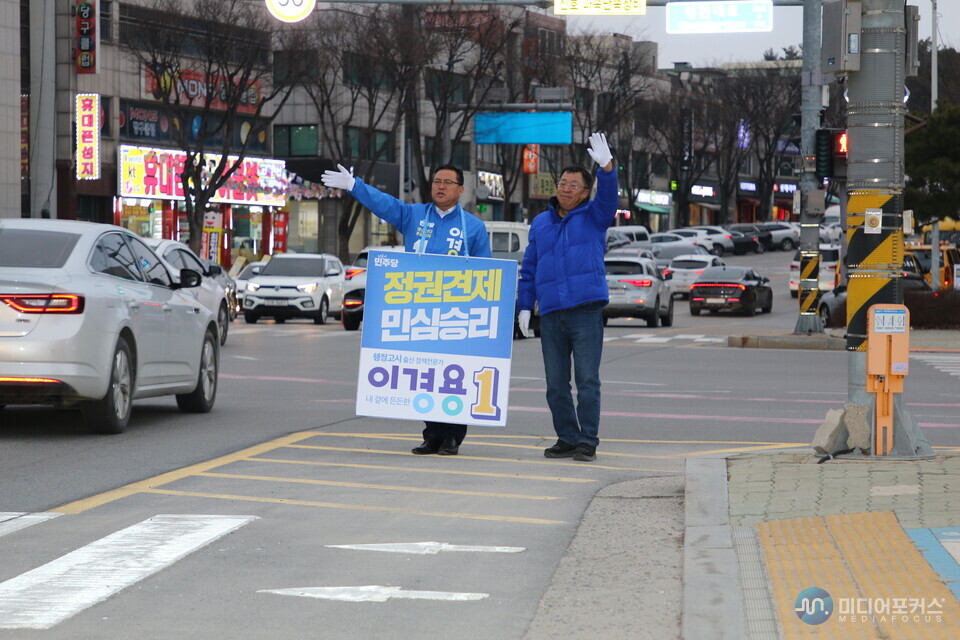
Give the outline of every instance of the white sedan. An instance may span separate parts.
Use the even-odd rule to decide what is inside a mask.
[[[200,285],[201,273],[187,269],[180,271],[178,283],[148,246],[132,232],[112,225],[45,219],[0,219],[0,405],[41,404],[80,408],[84,425],[94,433],[119,433],[128,425],[134,399],[174,394],[181,411],[207,413],[214,405],[218,382],[219,340],[216,317],[186,290]]]
[[[216,315],[221,346],[226,343],[230,323],[232,319],[227,291],[217,278],[222,272],[222,267],[213,263],[208,267],[183,243],[170,239],[143,238],[144,242],[153,249],[173,276],[175,282],[179,280],[179,271],[185,268],[197,271],[204,276],[199,287],[191,289],[190,293],[196,296],[199,302]]]
[[[685,254],[674,257],[663,271],[663,275],[671,275],[670,286],[672,295],[684,298],[689,297],[690,287],[702,273],[705,269],[715,266],[724,266],[725,262],[721,258],[709,255],[693,254]]]

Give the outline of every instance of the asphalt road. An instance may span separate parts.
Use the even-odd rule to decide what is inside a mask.
[[[353,412],[360,334],[303,322],[234,324],[224,349],[217,407],[208,415],[181,415],[172,399],[137,402],[128,432],[117,436],[88,436],[73,412],[11,406],[0,412],[0,511],[7,514],[64,513],[56,517],[0,515],[0,638],[258,638],[521,638],[529,627],[595,493],[624,480],[680,477],[686,457],[707,451],[760,449],[808,443],[827,410],[841,407],[847,391],[845,352],[727,349],[724,336],[793,330],[797,306],[785,287],[791,254],[777,252],[729,260],[751,262],[778,287],[773,313],[750,318],[726,315],[691,317],[679,300],[673,328],[650,329],[639,321],[612,321],[607,328],[603,364],[603,425],[596,463],[546,460],[541,451],[555,440],[546,407],[538,340],[515,340],[508,428],[472,428],[459,457],[411,456],[408,449],[419,443],[420,423],[358,417]],[[954,378],[922,362],[910,370],[908,406],[933,445],[960,446]],[[339,546],[437,542],[399,552]],[[153,569],[119,576],[131,553]],[[639,598],[636,607],[653,607],[656,601]]]

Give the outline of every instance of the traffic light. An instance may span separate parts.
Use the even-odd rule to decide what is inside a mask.
[[[818,181],[822,181],[825,178],[832,177],[833,171],[833,156],[834,142],[833,138],[834,130],[832,129],[821,128],[816,131],[815,144],[815,176]]]

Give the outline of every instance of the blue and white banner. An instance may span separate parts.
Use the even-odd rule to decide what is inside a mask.
[[[358,415],[501,427],[506,425],[517,281],[517,262],[510,260],[428,254],[369,251],[356,410]]]

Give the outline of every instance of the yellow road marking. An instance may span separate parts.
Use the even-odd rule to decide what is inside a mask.
[[[410,509],[406,509],[395,507],[373,506],[288,499],[226,494],[218,494],[158,489],[147,489],[144,493],[164,495],[258,502],[265,503],[353,510],[455,518],[533,524],[566,524],[562,521],[511,516],[475,514],[458,512],[446,512]]]
[[[834,515],[765,522],[756,524],[759,541],[762,545],[776,609],[785,640],[809,638],[814,631],[817,637],[842,639],[861,638],[955,638],[960,636],[960,604],[902,529],[892,511]],[[880,613],[868,616],[868,620],[852,622],[849,610],[845,619],[841,599],[881,599],[893,605],[894,599],[912,599],[942,602],[942,621],[934,623],[894,620],[889,610],[884,620]],[[813,627],[800,620],[794,608],[799,592],[815,586],[826,590],[834,600],[834,612],[825,623]]]
[[[430,493],[503,498],[546,501],[562,499],[559,497],[471,491],[442,489],[361,483],[295,478],[209,472],[195,474],[202,477],[220,478],[276,482],[357,488],[398,491]]]
[[[414,468],[410,467],[350,463],[292,460],[255,457],[244,461],[325,466],[398,471],[418,473],[429,473],[462,475],[499,478],[576,483],[585,483],[596,482],[596,479],[516,474],[468,471],[463,471],[443,468],[439,469]]]
[[[52,511],[68,514],[77,514],[102,505],[218,467],[298,442],[312,436],[314,432],[302,432],[279,438],[220,457],[163,474],[96,495],[60,506]]]
[[[793,443],[782,443],[770,441],[683,440],[626,439],[622,438],[609,438],[603,437],[601,442],[649,444],[708,444],[741,445],[780,445],[791,446]],[[335,436],[339,437],[378,438],[384,437],[399,438],[405,437],[414,440],[420,440],[420,438],[407,433],[357,433],[312,431],[312,435]],[[471,431],[469,435],[470,440],[483,438],[498,439],[531,439],[549,441],[553,440],[556,436],[492,434],[475,434]]]
[[[782,449],[791,448],[810,447],[810,443],[780,443],[760,446],[733,447],[721,449],[707,450],[696,452],[674,454],[674,457],[681,458],[685,458],[724,453],[732,453]]]
[[[585,463],[573,462],[569,459],[545,460],[531,460],[511,458],[499,458],[479,456],[468,456],[460,454],[453,458],[459,460],[477,460],[489,462],[503,462],[538,465],[564,465],[569,468],[574,468],[579,465],[585,468],[604,469],[623,471],[641,471],[663,473],[673,473],[682,472],[682,470],[642,468],[597,465],[593,463]],[[289,444],[284,447],[289,448],[315,450],[366,453],[373,453],[385,455],[399,455],[408,456],[413,455],[406,451],[384,450],[313,445]],[[614,455],[602,451],[601,456]]]

